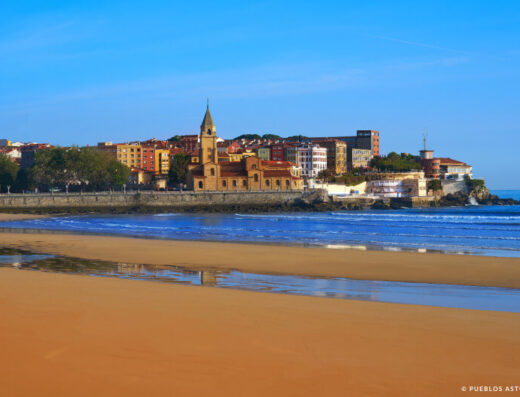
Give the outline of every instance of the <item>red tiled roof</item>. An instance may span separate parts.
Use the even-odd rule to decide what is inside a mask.
[[[440,160],[440,164],[443,165],[459,165],[468,166],[468,164],[449,158],[437,158],[435,159]]]

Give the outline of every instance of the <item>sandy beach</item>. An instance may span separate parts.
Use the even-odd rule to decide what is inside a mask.
[[[513,313],[480,311],[284,295],[138,281],[26,271],[3,268],[0,272],[0,336],[2,351],[0,358],[0,396],[167,396],[171,395],[254,396],[333,396],[356,395],[417,396],[457,395],[465,385],[515,385],[520,382],[520,315]],[[239,269],[247,272],[333,276],[367,279],[520,287],[520,260],[507,258],[344,250],[246,244],[177,241],[87,235],[53,234],[0,233],[1,246],[85,258],[131,263],[186,266],[194,268]]]
[[[237,269],[246,272],[280,274],[289,274],[360,279],[471,285],[520,288],[520,258],[501,258],[493,257],[372,251],[343,250],[320,248],[311,248],[254,244],[160,240],[121,237],[61,234],[54,234],[0,233],[0,246],[32,250],[39,252],[65,255],[83,258],[138,264],[173,265],[199,269]]]
[[[335,396],[354,395],[419,396],[458,395],[462,385],[510,385],[519,383],[520,359],[520,316],[515,314],[289,296],[125,280],[0,269],[0,339],[3,345],[0,360],[0,389],[5,396],[166,396],[174,395],[251,396]]]

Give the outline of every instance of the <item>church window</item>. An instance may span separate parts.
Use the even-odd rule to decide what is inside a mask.
[[[289,180],[286,180],[286,185],[288,188],[290,184]]]
[[[211,135],[211,129],[208,129],[207,131],[207,135]]]
[[[244,179],[243,182],[243,186],[246,187],[247,187],[247,180]]]
[[[259,180],[258,175],[259,174],[254,174],[254,181],[257,182],[258,182],[258,178]]]
[[[198,185],[201,190],[203,187],[203,182],[201,181],[199,181]]]
[[[270,186],[270,181],[268,180],[265,181],[266,185],[266,186]]]
[[[281,185],[280,180],[276,180],[276,185],[279,186]]]
[[[222,186],[225,187],[227,186],[227,184],[226,180],[223,180],[222,182]]]
[[[237,181],[235,180],[233,180],[233,187],[236,187],[237,185]]]
[[[215,169],[213,168],[211,168],[210,171],[211,176],[215,176]]]

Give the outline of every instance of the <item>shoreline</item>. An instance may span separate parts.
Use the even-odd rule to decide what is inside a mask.
[[[23,213],[6,213],[0,212],[0,222],[12,221],[27,220],[45,218],[50,216],[48,215],[41,214]]]
[[[371,280],[466,285],[511,288],[520,288],[520,258],[512,258],[424,253],[377,251],[362,251],[351,249],[338,250],[319,247],[305,247],[242,243],[150,239],[83,234],[59,234],[59,240],[56,234],[42,232],[33,234],[10,232],[0,232],[0,246],[7,248],[14,248],[36,252],[73,257],[122,263],[178,266],[193,269],[226,270],[237,270],[249,273],[272,274],[284,274],[321,277],[337,277],[362,280]]]
[[[128,280],[0,269],[0,309],[3,318],[0,337],[5,342],[0,359],[0,390],[11,396],[144,396],[183,395],[314,396],[318,395],[343,396],[347,392],[356,395],[418,396],[457,395],[463,385],[497,384],[517,385],[520,363],[516,358],[520,353],[520,315],[511,313],[328,299],[144,282]]]

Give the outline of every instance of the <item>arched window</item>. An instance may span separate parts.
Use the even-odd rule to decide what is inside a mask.
[[[232,183],[234,188],[235,187],[237,186],[237,181],[235,180],[234,179]]]
[[[265,181],[266,185],[266,186],[270,186],[270,181],[268,180]]]
[[[243,184],[244,187],[247,187],[247,181],[248,180],[244,179],[242,184]]]
[[[290,185],[290,181],[288,180],[286,180],[286,186],[289,187]]]
[[[281,185],[280,180],[276,180],[276,186],[280,186]]]
[[[210,171],[211,176],[215,176],[215,169],[213,168],[211,168]]]
[[[254,181],[257,182],[258,182],[258,178],[259,180],[258,175],[259,174],[254,174]]]
[[[227,184],[226,180],[223,180],[222,182],[222,186],[225,187],[227,186]]]
[[[201,190],[203,187],[203,182],[201,181],[199,181],[198,185]]]
[[[207,135],[211,135],[211,129],[208,129],[207,131]]]

